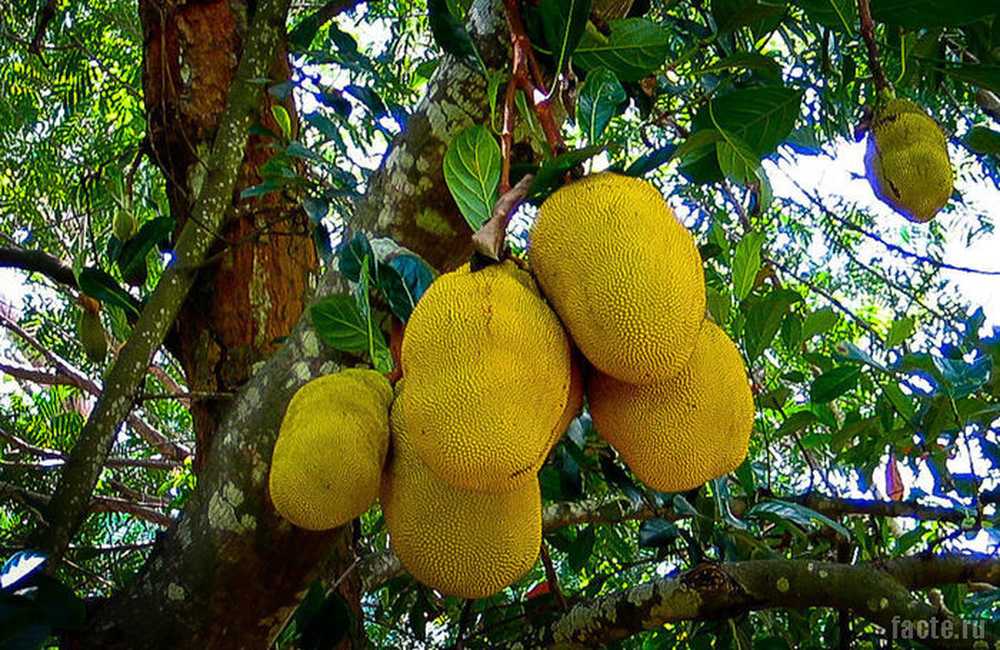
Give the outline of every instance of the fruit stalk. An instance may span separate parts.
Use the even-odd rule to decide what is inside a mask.
[[[860,19],[860,30],[867,49],[869,64],[877,91],[881,91],[890,87],[880,62],[878,46],[876,40],[874,23],[871,12],[870,0],[858,0],[858,7]]]

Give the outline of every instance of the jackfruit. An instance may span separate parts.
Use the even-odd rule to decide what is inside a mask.
[[[494,494],[459,489],[438,478],[421,460],[412,442],[414,432],[407,424],[413,420],[402,412],[412,404],[397,399],[392,408],[393,452],[383,477],[380,497],[391,545],[403,566],[418,581],[443,593],[468,598],[483,598],[499,592],[530,570],[538,556],[541,540],[541,505],[539,484],[535,477],[512,491]],[[408,377],[397,386],[397,395],[401,393],[402,383],[411,383]]]
[[[418,302],[406,327],[401,350],[401,367],[409,388],[400,396],[407,401],[408,430],[412,432],[412,444],[422,461],[441,479],[461,489],[494,492],[516,489],[534,480],[534,474],[545,460],[553,432],[567,405],[570,382],[570,342],[555,314],[542,299],[529,275],[509,261],[474,272],[464,269],[440,276]]]
[[[663,383],[638,386],[623,383],[612,377],[596,373],[592,376],[588,389],[589,403],[597,431],[616,448],[636,476],[649,487],[663,492],[677,492],[691,489],[736,469],[746,456],[754,418],[754,405],[747,373],[738,349],[722,330],[712,322],[705,321],[689,363],[677,376]]]
[[[540,285],[585,357],[599,370],[628,383],[644,384],[664,381],[680,371],[690,355],[705,312],[705,290],[701,259],[691,233],[678,221],[655,187],[642,180],[603,172],[581,179],[558,190],[544,202],[531,232],[529,259]]]
[[[99,316],[99,311],[94,311],[84,308],[81,312],[77,324],[78,336],[87,358],[94,363],[102,363],[106,358],[108,347],[107,337]]]
[[[553,430],[545,457],[552,451],[566,432],[572,422],[579,414],[583,406],[584,394],[584,380],[583,363],[579,357],[579,353],[573,352],[571,359],[571,377],[569,389],[569,397],[564,412]]]
[[[392,398],[392,390],[387,380],[376,371],[364,369],[348,369],[309,381],[295,393],[285,412],[273,453],[269,479],[270,496],[278,513],[296,526],[311,530],[326,530],[345,524],[368,510],[376,498],[389,443],[389,409]]]
[[[865,163],[868,180],[876,196],[912,221],[920,223],[929,221],[948,202],[953,190],[953,173],[948,153],[946,137],[935,121],[918,105],[905,99],[890,99],[878,110],[873,118],[868,138]]]

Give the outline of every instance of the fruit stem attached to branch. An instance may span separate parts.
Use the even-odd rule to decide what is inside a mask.
[[[878,47],[875,35],[875,29],[870,6],[870,0],[858,0],[858,7],[860,19],[860,29],[862,37],[866,45],[869,64],[877,91],[881,91],[891,87],[886,77],[880,61]]]

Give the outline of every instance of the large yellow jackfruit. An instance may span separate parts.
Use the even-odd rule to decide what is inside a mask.
[[[469,598],[483,598],[499,592],[529,571],[538,556],[541,540],[541,506],[539,485],[535,477],[516,490],[495,494],[458,489],[439,479],[420,459],[412,443],[412,432],[406,425],[412,419],[403,415],[409,404],[397,400],[392,407],[393,452],[382,481],[381,502],[392,547],[405,569],[417,580],[444,593]]]
[[[347,369],[309,381],[297,391],[287,407],[273,453],[269,481],[270,496],[278,513],[297,526],[312,530],[330,529],[344,524],[368,510],[377,495],[389,442],[389,410],[392,398],[392,390],[387,380],[374,370]]]
[[[464,269],[443,275],[432,284],[415,308],[405,330],[400,361],[408,387],[401,397],[406,402],[413,447],[432,472],[455,487],[488,492],[510,491],[535,480],[533,475],[545,460],[553,430],[566,408],[570,382],[570,342],[557,317],[540,296],[531,277],[509,261],[473,272]]]
[[[921,223],[931,220],[948,201],[953,191],[953,172],[949,157],[945,135],[935,121],[916,104],[905,99],[890,99],[874,115],[868,138],[865,162],[868,180],[876,196],[912,221]]]
[[[598,370],[628,383],[643,384],[664,381],[678,372],[688,359],[705,313],[705,290],[701,258],[691,234],[676,218],[655,187],[645,181],[604,172],[579,180],[558,190],[544,202],[531,232],[529,255],[531,265],[546,297],[550,300],[582,353]]]
[[[738,350],[721,329],[710,321],[705,321],[689,363],[678,375],[664,383],[636,386],[623,383],[610,376],[594,373],[587,390],[592,414],[597,431],[615,447],[636,476],[647,485],[659,491],[676,492],[691,489],[733,470],[740,465],[746,456],[754,417],[754,405],[747,373]]]

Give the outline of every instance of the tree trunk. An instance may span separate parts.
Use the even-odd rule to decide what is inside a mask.
[[[254,365],[272,355],[280,338],[286,337],[303,311],[309,277],[317,263],[307,218],[296,199],[279,192],[255,199],[239,200],[239,192],[261,182],[259,170],[271,155],[264,137],[250,135],[231,212],[212,255],[213,263],[203,269],[177,320],[180,359],[191,391],[231,394],[248,380]],[[206,2],[140,0],[139,7],[145,42],[143,84],[151,148],[155,162],[164,173],[172,212],[179,230],[189,218],[204,175],[204,165],[241,52],[241,46],[249,20],[247,2],[240,0],[213,0]],[[227,400],[223,399],[194,401],[191,408],[197,440],[195,470],[201,472]],[[288,80],[291,74],[285,44],[274,56],[270,77],[273,84]],[[260,109],[260,123],[277,133],[281,132],[271,112],[274,97],[267,93]],[[297,128],[292,99],[282,102]]]
[[[315,576],[346,575],[337,588],[349,604],[357,605],[362,575],[355,569],[352,526],[315,534],[295,528],[275,515],[267,494],[268,465],[284,409],[297,388],[311,379],[338,369],[330,350],[324,349],[309,319],[302,317],[280,348],[251,377],[223,413],[197,486],[179,521],[160,537],[144,568],[131,587],[93,612],[91,628],[80,641],[81,647],[107,649],[178,648],[262,648],[278,632]],[[438,263],[465,255],[471,248],[467,229],[444,187],[440,171],[445,145],[456,132],[488,116],[485,79],[451,57],[444,57],[424,97],[384,161],[378,176],[356,210],[355,224],[392,236]],[[504,52],[503,21],[495,0],[476,0],[471,11],[470,29],[488,63],[497,63]],[[318,285],[316,299],[348,290],[341,277],[332,268]],[[429,222],[421,216],[426,205],[437,206],[452,230],[428,228]],[[360,637],[361,616],[357,616],[345,646]],[[429,188],[419,180],[424,175],[437,179]],[[401,188],[420,188],[413,194]]]

